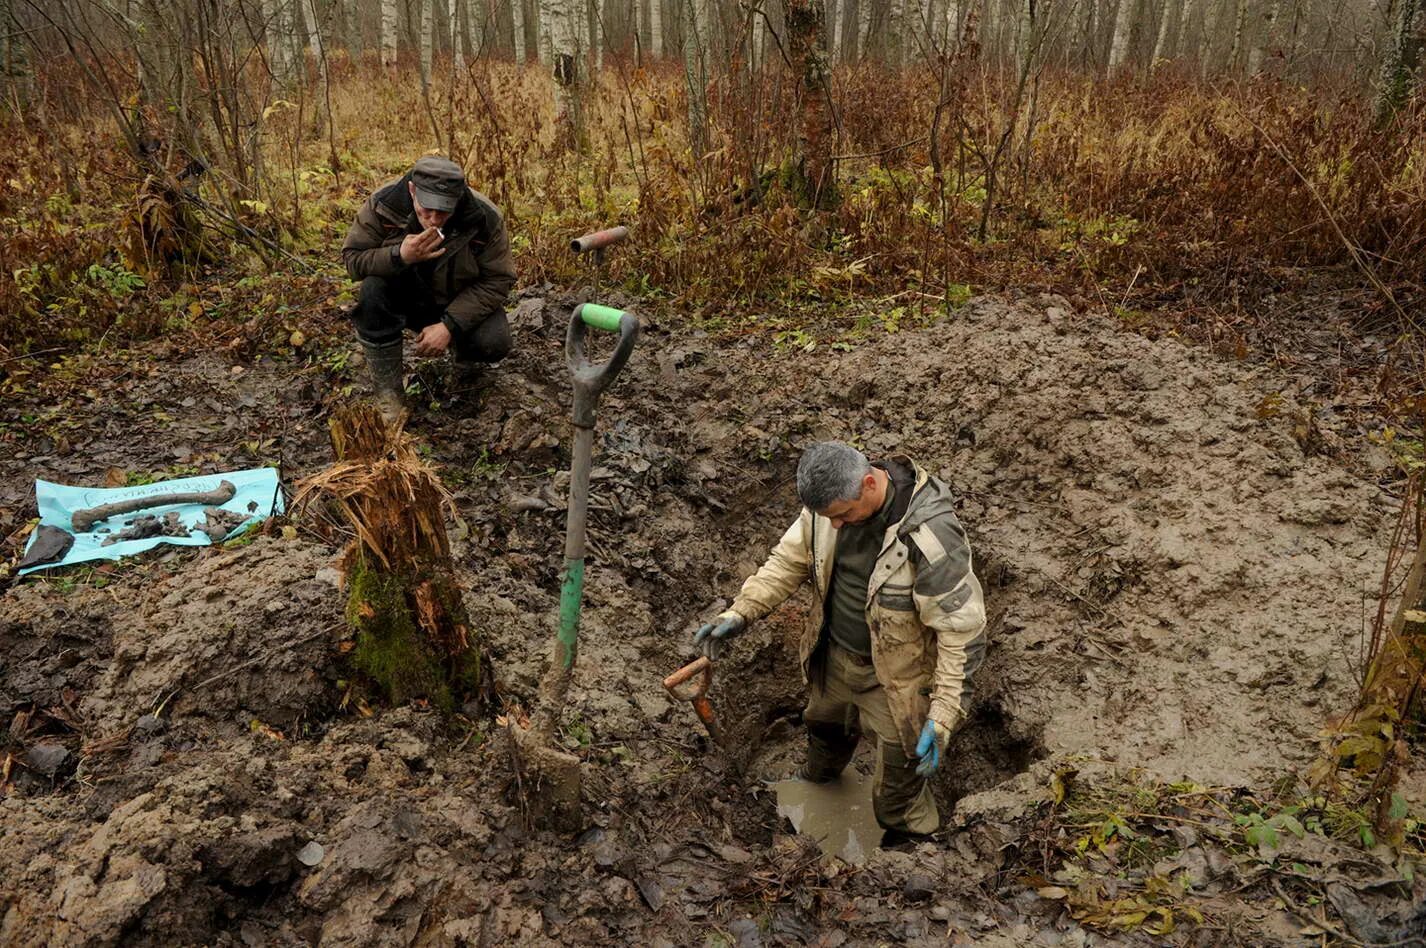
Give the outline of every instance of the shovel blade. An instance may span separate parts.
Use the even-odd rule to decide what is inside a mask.
[[[576,832],[584,827],[580,807],[581,777],[581,760],[576,756],[546,745],[536,730],[528,730],[512,725],[509,730],[522,807],[532,825],[558,832]]]

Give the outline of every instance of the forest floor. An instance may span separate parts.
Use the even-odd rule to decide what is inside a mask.
[[[502,727],[486,712],[447,720],[421,706],[373,710],[343,698],[345,623],[336,548],[307,527],[15,583],[0,601],[0,716],[28,715],[4,745],[15,758],[0,805],[0,944],[885,944],[1426,944],[1426,879],[1360,837],[1364,818],[1313,796],[1300,781],[1326,721],[1353,704],[1360,645],[1399,502],[1393,456],[1368,438],[1377,422],[1331,375],[1331,360],[1300,359],[1301,371],[1229,358],[1172,338],[1153,339],[1052,296],[974,299],[947,315],[853,336],[750,333],[652,322],[599,416],[586,608],[564,742],[584,759],[585,831],[564,837],[525,825]],[[786,776],[799,760],[801,687],[793,643],[807,604],[799,598],[739,639],[718,669],[712,698],[733,737],[728,752],[713,746],[659,682],[689,657],[689,632],[757,565],[797,510],[791,478],[801,445],[820,437],[911,454],[955,489],[988,595],[991,645],[971,718],[935,785],[948,825],[935,841],[851,866],[824,857],[780,819],[766,782]],[[315,472],[331,461],[325,418],[363,377],[342,317],[331,310],[300,326],[324,357],[302,360],[240,335],[208,348],[163,340],[36,382],[33,403],[3,406],[7,424],[53,409],[56,385],[69,393],[64,431],[19,442],[0,459],[0,504],[9,530],[22,523],[34,476],[75,483],[280,463],[285,479]],[[517,353],[465,392],[438,365],[409,363],[421,392],[410,428],[456,497],[458,569],[510,718],[529,710],[556,622],[569,425],[563,339],[570,301],[547,286],[513,310]],[[1375,344],[1349,305],[1282,323],[1301,353]],[[1426,808],[1426,773],[1402,779],[1413,812]]]

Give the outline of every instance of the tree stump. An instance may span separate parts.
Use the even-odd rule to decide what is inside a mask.
[[[363,403],[336,413],[330,424],[336,464],[304,482],[294,504],[300,507],[317,496],[329,499],[355,535],[341,559],[348,595],[347,618],[357,637],[350,657],[354,665],[393,705],[422,697],[444,711],[453,711],[458,699],[478,693],[482,682],[481,652],[473,639],[452,563],[444,516],[452,501],[433,469],[420,458],[400,423],[388,424],[375,406]]]

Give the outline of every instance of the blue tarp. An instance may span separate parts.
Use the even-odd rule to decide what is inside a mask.
[[[218,506],[244,517],[244,521],[233,528],[224,539],[230,538],[255,521],[283,511],[283,501],[276,468],[258,468],[247,470],[190,477],[131,487],[115,488],[76,487],[36,479],[35,486],[40,525],[49,525],[73,533],[72,515],[76,511],[135,498],[186,492],[213,491],[226,479],[237,488],[233,498]],[[196,532],[181,536],[160,536],[118,541],[105,546],[104,540],[124,527],[125,522],[150,513],[160,518],[171,511],[178,511],[181,524],[187,527],[205,524],[204,504],[180,504],[155,507],[113,516],[109,520],[94,524],[95,532],[76,533],[73,546],[62,559],[19,571],[24,573],[98,559],[112,560],[138,553],[164,543],[180,545],[209,545],[214,542],[206,533]],[[36,534],[31,534],[30,546],[36,541]]]

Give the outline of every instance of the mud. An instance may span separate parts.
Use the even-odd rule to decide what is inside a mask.
[[[10,751],[57,744],[70,754],[50,775],[18,765],[0,809],[0,942],[7,944],[593,944],[626,943],[851,944],[869,941],[1099,944],[1101,940],[998,876],[1056,763],[1125,767],[1226,785],[1267,779],[1308,759],[1322,718],[1347,705],[1358,634],[1393,514],[1393,498],[1368,476],[1303,448],[1293,436],[1291,380],[1167,340],[1149,341],[1045,298],[1014,303],[980,300],[929,326],[850,340],[851,351],[782,349],[763,336],[721,337],[654,323],[601,409],[593,479],[585,611],[562,745],[584,760],[585,829],[567,837],[525,827],[505,742],[489,715],[444,721],[415,707],[363,713],[344,698],[342,603],[332,549],[310,539],[265,538],[239,548],[168,552],[107,574],[104,588],[52,579],[19,584],[0,601],[0,720],[28,716]],[[722,751],[659,682],[689,657],[688,634],[733,593],[795,514],[791,477],[801,444],[828,436],[913,455],[957,490],[992,610],[992,645],[971,716],[935,789],[951,821],[949,839],[906,853],[874,851],[855,873],[826,864],[813,844],[790,834],[764,781],[785,777],[798,762],[801,694],[793,644],[807,605],[800,598],[738,639],[716,675],[711,698],[732,740]],[[458,502],[455,550],[473,627],[483,637],[511,716],[529,709],[556,624],[568,432],[561,301],[529,300],[514,312],[517,353],[468,391],[429,365],[416,375],[424,404],[411,423]],[[190,447],[204,433],[269,451],[294,476],[329,462],[320,424],[344,379],[293,381],[291,366],[261,360],[239,368],[209,354],[132,388],[132,404],[174,420],[148,444],[178,443],[204,472],[238,464]],[[11,486],[37,476],[100,482],[107,468],[154,469],[130,441],[96,440],[79,453],[5,458]],[[1259,945],[1285,940],[1289,916],[1266,908],[1246,930]],[[255,410],[240,418],[225,408],[246,398]]]
[[[862,865],[883,835],[874,815],[871,779],[855,767],[843,778],[822,785],[795,778],[777,782],[771,789],[776,795],[778,816],[786,819],[797,833],[814,840],[824,855],[841,859],[850,865]]]

